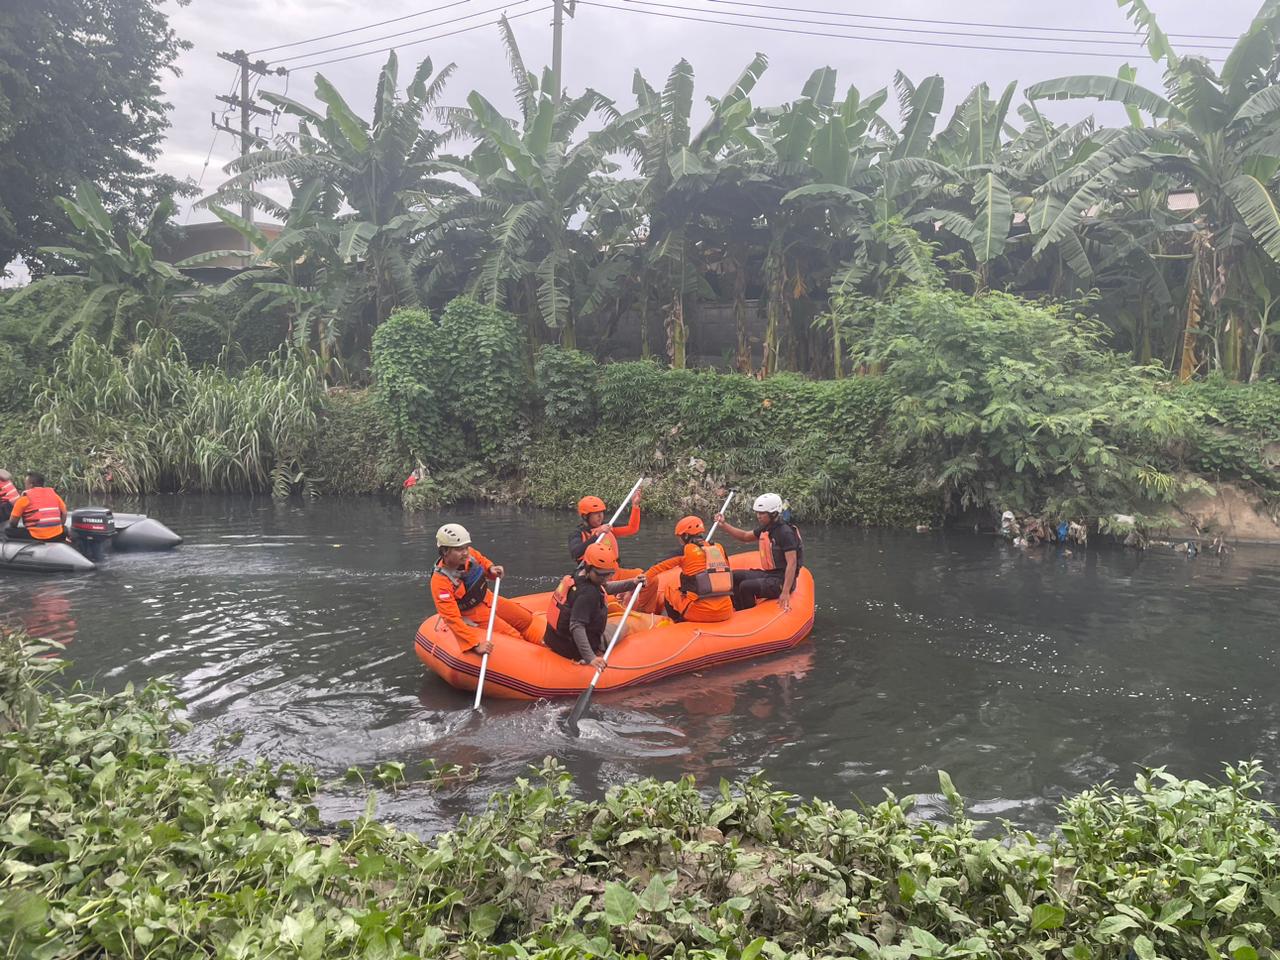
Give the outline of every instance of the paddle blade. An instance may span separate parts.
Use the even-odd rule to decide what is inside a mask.
[[[580,733],[578,724],[586,712],[593,692],[593,687],[588,687],[581,693],[564,725],[565,732],[574,737],[578,737]]]

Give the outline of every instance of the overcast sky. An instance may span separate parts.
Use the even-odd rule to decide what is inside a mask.
[[[1021,88],[1038,80],[1076,73],[1114,73],[1128,56],[1147,84],[1159,85],[1161,75],[1138,44],[1114,33],[1064,33],[1062,28],[1096,31],[1131,29],[1114,0],[1075,0],[1069,3],[918,0],[889,5],[858,0],[788,0],[735,5],[715,0],[656,0],[646,7],[628,0],[598,0],[614,9],[580,3],[565,29],[565,82],[572,92],[589,85],[630,107],[632,73],[637,66],[656,87],[679,58],[689,59],[695,71],[698,99],[724,92],[756,50],[768,54],[770,66],[752,99],[766,105],[795,97],[813,69],[827,64],[838,70],[840,91],[853,82],[865,93],[889,84],[897,68],[915,80],[936,72],[947,80],[947,111],[978,81],[1001,87],[1013,79]],[[173,128],[158,166],[166,172],[200,181],[206,193],[222,180],[221,168],[238,149],[230,134],[217,135],[207,171],[203,170],[211,141],[210,112],[226,108],[214,96],[231,91],[236,69],[215,56],[221,50],[268,48],[429,10],[436,12],[345,35],[258,54],[273,64],[296,67],[287,80],[289,96],[314,103],[314,73],[307,63],[397,45],[403,79],[423,56],[431,56],[437,68],[454,61],[458,68],[446,92],[446,103],[460,103],[476,88],[503,110],[513,110],[510,78],[496,25],[423,42],[423,38],[491,22],[506,9],[530,69],[538,69],[551,59],[551,11],[533,12],[551,0],[526,0],[499,7],[500,0],[207,0],[195,0],[185,8],[168,5],[175,30],[195,45],[179,60],[183,76],[164,81],[173,106]],[[1234,37],[1244,30],[1259,6],[1256,0],[1224,0],[1211,4],[1189,0],[1148,0],[1167,33]],[[379,52],[318,68],[362,115],[369,116],[377,72],[387,54]],[[735,14],[831,21],[841,17],[800,10],[879,15],[883,20],[848,20],[848,27],[738,17],[755,29],[681,20],[666,15],[727,19]],[[915,44],[922,42],[1044,49],[1046,53],[1004,52]],[[1010,25],[1008,29],[921,23],[910,20],[958,20]],[[403,31],[418,31],[331,53],[311,53]],[[285,78],[264,79],[261,89],[286,90]],[[1059,118],[1080,113],[1072,104],[1050,107]],[[768,32],[763,26],[810,32],[803,34]],[[1052,40],[997,39],[1003,33]],[[833,37],[836,33],[880,39],[873,41]],[[1190,39],[1175,41],[1190,52],[1198,47]],[[1230,45],[1228,40],[1202,40],[1199,44]],[[209,218],[195,210],[192,222]]]

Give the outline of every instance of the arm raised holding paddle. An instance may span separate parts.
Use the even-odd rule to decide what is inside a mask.
[[[739,610],[751,609],[759,599],[777,599],[784,612],[791,609],[791,597],[803,560],[803,544],[799,531],[789,520],[783,519],[785,504],[779,494],[768,493],[758,496],[752,505],[758,524],[753,530],[744,530],[733,526],[724,520],[723,512],[715,518],[729,536],[744,542],[758,542],[760,560],[758,568],[733,571],[734,609]]]
[[[603,522],[607,505],[603,499],[593,495],[585,496],[577,504],[582,523],[569,537],[568,544],[570,556],[574,561],[581,562],[587,547],[594,543],[604,542],[610,545],[615,553],[619,553],[618,538],[635,535],[640,529],[640,505],[644,477],[638,479],[627,495],[621,502],[608,522]],[[618,521],[628,504],[632,507],[626,524],[618,527]]]

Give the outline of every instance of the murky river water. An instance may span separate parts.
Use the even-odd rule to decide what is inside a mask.
[[[470,695],[450,689],[424,668],[413,652],[413,633],[431,604],[426,588],[440,516],[406,517],[397,504],[366,500],[276,504],[264,498],[153,498],[142,506],[188,539],[174,553],[119,555],[98,573],[73,578],[0,574],[0,614],[68,644],[73,677],[109,687],[166,675],[188,705],[194,728],[182,745],[194,754],[312,763],[325,778],[385,760],[454,762],[481,765],[478,781],[442,794],[415,785],[378,802],[382,815],[414,830],[436,830],[547,755],[559,756],[589,794],[628,777],[694,775],[704,784],[762,770],[787,790],[843,801],[937,791],[936,769],[947,769],[979,815],[1038,827],[1052,821],[1059,797],[1105,779],[1128,783],[1139,765],[1166,765],[1180,775],[1214,776],[1225,761],[1255,757],[1280,773],[1280,717],[1276,689],[1280,627],[1280,549],[1242,548],[1227,558],[1189,558],[1169,551],[1018,549],[990,537],[807,527],[806,552],[818,589],[814,635],[790,653],[597,698],[581,740],[567,739],[557,723],[570,704],[491,703],[480,718],[469,715]],[[482,550],[507,567],[511,594],[545,589],[564,569],[572,515],[469,507],[447,514],[467,525]],[[670,548],[670,522],[654,520],[624,546],[624,561],[639,564]],[[355,789],[337,788],[320,801],[327,817],[349,816],[364,805]]]

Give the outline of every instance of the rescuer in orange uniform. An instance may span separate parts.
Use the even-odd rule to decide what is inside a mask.
[[[604,666],[603,654],[607,646],[608,596],[630,591],[645,584],[644,575],[623,581],[612,581],[619,571],[616,554],[607,542],[589,544],[585,549],[577,573],[564,577],[548,601],[545,643],[548,648],[567,659],[585,662],[598,669]]]
[[[617,538],[632,536],[639,532],[641,519],[640,512],[641,489],[637,489],[631,500],[631,508],[627,522],[623,525],[614,527],[605,522],[606,502],[595,495],[584,496],[577,504],[582,523],[569,537],[568,544],[571,559],[581,563],[587,547],[599,539],[610,546],[616,556],[621,556]],[[619,576],[633,577],[642,572],[638,569],[619,569]]]
[[[505,572],[502,566],[494,564],[472,546],[469,532],[459,524],[446,524],[437,531],[438,560],[433,570],[430,586],[437,613],[452,631],[463,649],[481,655],[491,652],[494,643],[485,639],[493,595],[489,588],[489,581],[502,577]],[[500,634],[534,643],[542,642],[533,631],[534,619],[531,613],[517,602],[503,597],[497,597],[494,636]]]
[[[663,613],[673,621],[717,622],[729,619],[733,613],[733,577],[724,547],[705,542],[706,526],[697,516],[686,516],[675,525],[674,534],[682,543],[681,552],[650,567],[644,574],[648,581],[637,599],[637,609],[652,613]],[[679,581],[660,589],[657,578],[660,573],[680,567],[681,575]]]
[[[28,539],[43,541],[66,540],[65,529],[67,509],[63,500],[52,488],[48,487],[42,474],[32,471],[25,476],[26,487],[13,504],[6,532],[11,539]],[[23,527],[17,526],[21,519]]]
[[[19,497],[20,493],[12,482],[12,475],[6,470],[0,469],[0,523],[6,522],[11,514],[12,507]]]

